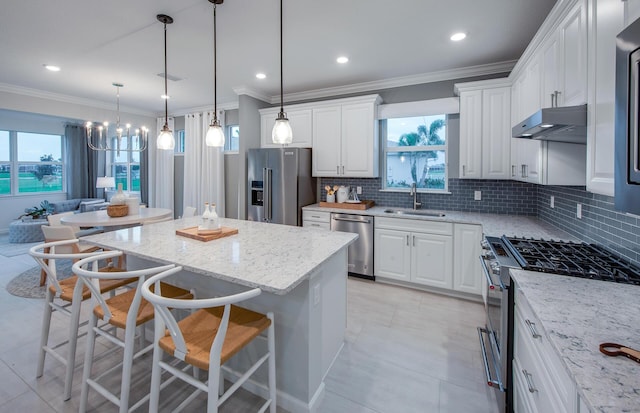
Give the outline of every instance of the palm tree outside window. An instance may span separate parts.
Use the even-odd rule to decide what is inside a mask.
[[[399,189],[397,190],[409,189],[414,183],[421,192],[447,192],[447,138],[446,115],[431,115],[427,116],[385,119],[381,123],[381,130],[383,135],[385,168],[384,189],[390,190]]]

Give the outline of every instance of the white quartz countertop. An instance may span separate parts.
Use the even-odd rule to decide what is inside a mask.
[[[483,225],[483,234],[490,236],[499,236],[506,235],[512,237],[524,237],[551,240],[578,241],[575,237],[555,227],[532,216],[524,216],[456,211],[440,210],[418,210],[439,213],[443,213],[444,217],[439,217],[412,215],[401,215],[383,212],[388,209],[411,211],[411,209],[376,206],[366,210],[355,210],[349,209],[320,207],[317,203],[303,208],[304,210],[329,212],[350,213],[362,215],[391,217],[395,218],[443,221],[456,223],[479,224]]]
[[[637,320],[640,310],[640,286],[622,284],[520,270],[511,270],[512,276],[542,324],[542,329],[564,363],[566,369],[575,381],[581,396],[593,412],[640,412],[640,364],[625,357],[609,357],[599,352],[599,344],[606,342],[616,343],[640,350],[640,327]]]
[[[315,269],[333,255],[349,245],[357,238],[356,234],[340,232],[318,231],[314,229],[231,219],[220,219],[221,225],[238,229],[238,234],[206,242],[175,235],[176,230],[198,225],[201,217],[193,217],[102,233],[82,238],[84,241],[107,248],[121,250],[130,255],[161,263],[173,263],[183,266],[185,270],[206,275],[254,288],[259,286],[263,291],[282,295],[290,291],[305,279],[309,278]]]

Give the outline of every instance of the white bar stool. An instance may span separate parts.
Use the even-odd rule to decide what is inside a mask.
[[[174,411],[179,411],[195,399],[201,391],[208,392],[207,413],[215,413],[222,404],[264,363],[268,360],[268,377],[269,397],[258,412],[265,412],[268,408],[271,413],[276,413],[276,396],[275,347],[273,313],[261,314],[232,304],[258,296],[262,292],[258,288],[225,297],[202,299],[178,300],[158,295],[158,291],[162,292],[161,280],[182,270],[182,267],[176,267],[151,277],[142,284],[142,296],[153,304],[159,317],[155,318],[155,331],[151,393],[149,404],[149,412],[158,412],[160,390],[177,377],[197,388]],[[223,364],[256,338],[262,338],[267,340],[268,351],[244,373],[238,374],[239,378],[226,392],[218,391],[223,389],[220,372]],[[189,365],[209,371],[208,383],[186,374]],[[163,351],[186,363],[186,368],[182,369],[162,360]],[[178,322],[169,309],[181,309],[198,310]],[[171,373],[173,377],[161,384],[161,375],[163,370]],[[267,337],[260,335],[266,331]]]

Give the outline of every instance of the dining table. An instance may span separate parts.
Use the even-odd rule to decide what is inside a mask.
[[[103,210],[93,211],[69,215],[62,218],[61,223],[67,225],[82,227],[124,227],[169,219],[173,217],[173,210],[165,208],[146,208],[142,207],[132,213],[121,217],[111,217],[107,214],[107,210]]]

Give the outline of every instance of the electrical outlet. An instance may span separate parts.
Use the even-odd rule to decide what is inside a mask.
[[[481,200],[481,191],[474,191],[474,200],[479,201]]]
[[[556,197],[552,196],[550,198],[550,208],[555,208],[555,198]]]
[[[362,188],[361,186],[357,186],[356,189],[356,191],[358,195],[362,194]]]
[[[318,305],[320,302],[320,284],[318,284],[313,287],[313,300],[314,306]]]
[[[576,217],[579,219],[583,218],[582,217],[582,204],[578,203],[577,206],[576,213]]]

